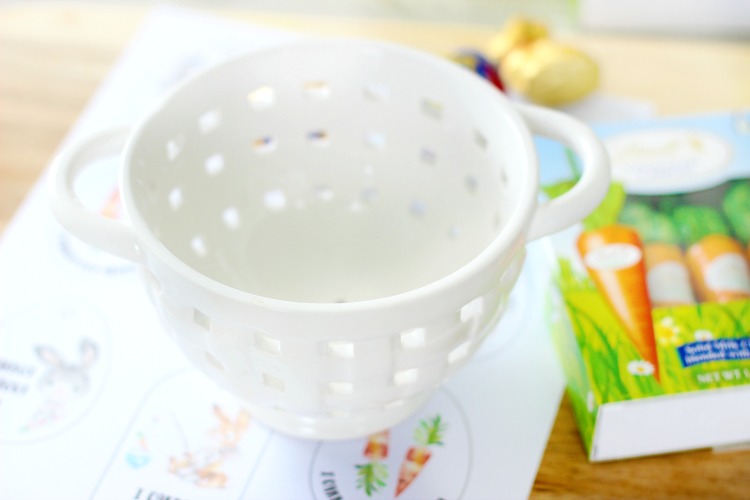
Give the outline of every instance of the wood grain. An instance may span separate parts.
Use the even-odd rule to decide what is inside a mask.
[[[110,4],[105,5],[50,3],[9,6],[0,9],[0,231],[4,230],[26,194],[38,178],[93,93],[145,15],[145,8]],[[567,39],[590,53],[600,62],[603,73],[602,89],[607,92],[652,102],[661,114],[682,114],[750,107],[750,43],[578,34]],[[532,493],[533,498],[570,497],[614,498],[749,498],[750,494],[750,451],[716,454],[709,450],[601,464],[589,464],[586,460],[568,401],[564,397]],[[445,55],[463,47],[482,47],[494,32],[486,27],[392,21],[375,21],[224,10],[214,12],[241,21],[248,21],[310,33],[388,39]],[[489,498],[502,498],[502,492],[487,492]]]

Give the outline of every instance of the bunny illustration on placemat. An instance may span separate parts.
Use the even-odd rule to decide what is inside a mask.
[[[37,383],[37,388],[44,397],[43,402],[33,414],[22,430],[29,431],[62,420],[65,416],[68,405],[71,401],[80,398],[88,392],[90,387],[89,370],[98,359],[98,349],[96,344],[88,338],[82,338],[79,349],[79,358],[77,362],[67,362],[54,347],[43,345],[38,345],[35,350],[38,358],[46,365],[47,369]]]
[[[248,428],[250,421],[250,416],[247,411],[241,410],[235,419],[230,418],[219,405],[214,404],[213,412],[219,423],[208,433],[212,438],[211,443],[193,452],[186,449],[180,457],[170,456],[169,472],[183,479],[191,481],[197,486],[207,488],[225,488],[228,478],[223,469],[223,463],[237,453],[240,439]]]

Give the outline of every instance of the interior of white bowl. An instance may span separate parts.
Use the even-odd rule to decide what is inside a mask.
[[[520,205],[528,203],[530,160],[513,110],[494,88],[452,63],[404,49],[365,42],[307,41],[243,56],[200,75],[182,87],[136,129],[123,180],[125,201],[136,229],[147,245],[159,245],[196,271],[229,287],[267,297],[302,302],[353,302],[399,294],[436,281],[469,263],[511,226],[519,232],[522,222],[513,220]]]

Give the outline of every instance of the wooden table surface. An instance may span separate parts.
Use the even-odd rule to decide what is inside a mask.
[[[146,8],[113,4],[19,3],[0,7],[0,232],[4,229],[91,96],[146,13]],[[750,42],[588,34],[568,34],[563,38],[588,52],[599,61],[603,74],[602,89],[608,93],[653,102],[658,114],[668,115],[750,108]],[[562,497],[651,498],[750,498],[750,450],[718,453],[708,450],[600,464],[588,464],[577,432],[569,402],[563,398],[532,492],[532,498]],[[487,27],[287,15],[234,10],[218,10],[219,15],[305,32],[387,39],[444,55],[460,47],[484,47],[494,30]]]

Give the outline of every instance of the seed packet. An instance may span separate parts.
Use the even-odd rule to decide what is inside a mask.
[[[589,460],[602,461],[710,447],[728,446],[750,441],[750,169],[750,111],[602,125],[594,128],[607,148],[613,167],[613,184],[603,203],[581,224],[547,240],[554,285],[548,306],[554,339],[567,377],[567,389]],[[549,197],[557,197],[574,184],[579,172],[578,159],[567,149],[544,143],[542,157],[544,190]]]

